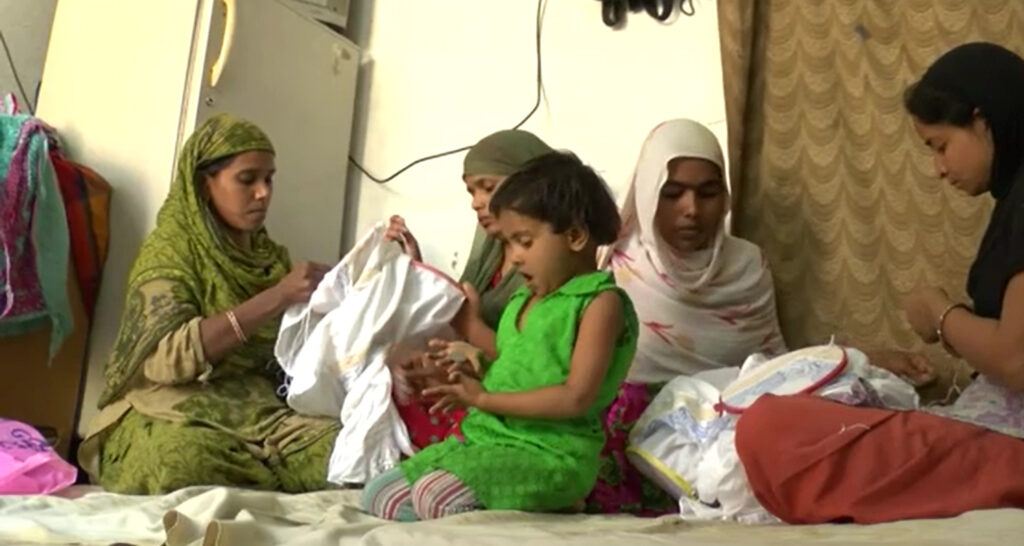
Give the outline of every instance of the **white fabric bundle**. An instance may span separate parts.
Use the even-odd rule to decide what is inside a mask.
[[[411,455],[415,451],[391,398],[392,380],[386,361],[389,351],[396,344],[410,345],[419,344],[445,330],[464,302],[464,295],[457,284],[447,276],[406,256],[397,244],[384,240],[385,226],[379,222],[321,281],[307,305],[294,307],[285,312],[275,350],[276,358],[289,377],[287,400],[290,407],[303,414],[339,417],[343,426],[337,438],[328,469],[328,480],[334,483],[364,483],[397,464],[403,454]]]
[[[742,399],[745,406],[766,393],[783,394],[795,392],[824,378],[829,381],[811,392],[816,395],[846,404],[905,410],[917,409],[919,401],[914,388],[890,372],[870,365],[865,354],[855,349],[845,348],[846,366],[835,376],[828,373],[837,368],[837,361],[816,357],[825,346],[803,349],[769,360],[761,355],[751,355],[740,369],[732,368],[732,378],[725,376],[726,369],[675,378],[662,389],[638,421],[630,434],[628,457],[641,472],[678,498],[681,516],[685,519],[727,519],[750,523],[758,523],[776,520],[756,501],[735,448],[735,425],[742,415],[721,411],[720,401]]]

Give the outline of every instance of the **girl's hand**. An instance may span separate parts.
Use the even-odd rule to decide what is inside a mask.
[[[435,339],[429,342],[427,357],[433,364],[447,373],[448,382],[456,382],[456,374],[461,374],[478,380],[483,377],[482,350],[466,342]]]
[[[908,321],[915,332],[925,343],[934,343],[938,341],[938,332],[937,334],[939,316],[951,301],[945,291],[939,288],[927,287],[918,289],[904,301],[904,308]]]
[[[390,218],[389,225],[384,235],[385,239],[397,242],[402,247],[403,251],[413,259],[420,262],[422,260],[420,249],[417,241],[405,224],[405,220],[401,216],[395,215]]]
[[[482,399],[486,393],[479,381],[471,377],[456,373],[454,383],[436,386],[423,390],[423,396],[431,398],[437,398],[437,402],[429,409],[431,414],[446,413],[461,407],[468,407],[479,406]]]
[[[936,372],[928,358],[921,354],[895,350],[866,351],[870,363],[874,366],[890,371],[916,387],[924,386],[936,380]]]

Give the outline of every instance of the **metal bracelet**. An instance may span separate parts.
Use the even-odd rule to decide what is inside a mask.
[[[944,350],[952,356],[960,358],[959,354],[946,340],[943,331],[944,322],[951,311],[955,309],[960,308],[970,311],[970,307],[963,303],[958,302],[948,305],[939,316],[936,329],[936,333],[939,341]]]
[[[241,343],[245,343],[248,341],[247,337],[241,327],[233,311],[230,310],[225,313],[238,339]]]

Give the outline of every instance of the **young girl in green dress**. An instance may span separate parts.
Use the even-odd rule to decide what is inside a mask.
[[[468,302],[457,322],[461,334],[493,362],[478,375],[454,364],[449,383],[427,388],[423,394],[437,400],[431,411],[440,412],[460,407],[471,408],[461,427],[461,436],[431,446],[366,485],[363,504],[370,513],[386,519],[412,521],[483,509],[508,509],[530,511],[556,511],[578,508],[595,483],[604,436],[600,418],[615,396],[634,356],[638,327],[631,301],[616,285],[611,274],[596,270],[596,247],[614,242],[621,223],[614,201],[600,177],[571,154],[551,153],[536,159],[504,182],[492,197],[490,207],[525,284],[509,301],[495,333],[480,319],[477,293],[467,287]]]

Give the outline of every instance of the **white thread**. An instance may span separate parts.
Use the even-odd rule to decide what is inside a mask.
[[[962,391],[958,385],[957,381],[959,376],[960,370],[959,368],[954,368],[954,373],[951,386],[946,395],[941,401],[937,401],[927,404],[926,407],[944,406],[949,404],[954,395],[958,398]]]
[[[849,430],[852,430],[858,428],[862,428],[865,430],[870,430],[870,427],[868,425],[861,423],[857,423],[849,426],[849,427],[845,424],[842,425],[839,434],[843,434]]]

